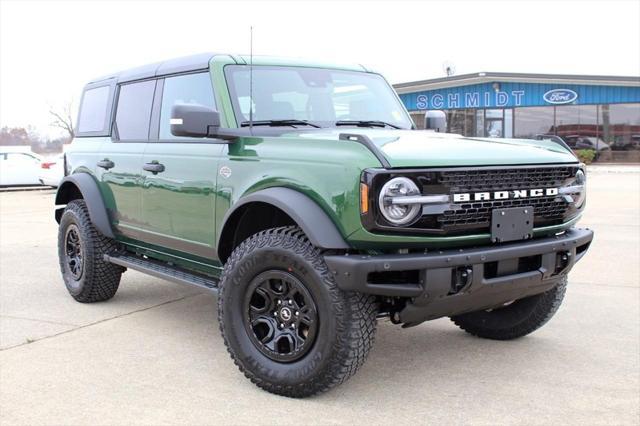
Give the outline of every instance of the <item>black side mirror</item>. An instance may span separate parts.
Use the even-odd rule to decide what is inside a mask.
[[[446,116],[443,111],[436,110],[432,110],[425,113],[425,129],[429,130],[433,130],[437,132],[447,132],[447,127]]]
[[[198,137],[210,137],[215,135],[216,131],[220,126],[220,116],[219,112],[209,107],[198,105],[177,104],[172,107],[170,126],[171,133],[175,136]]]

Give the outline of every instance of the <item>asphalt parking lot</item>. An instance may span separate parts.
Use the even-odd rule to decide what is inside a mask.
[[[118,294],[109,302],[90,305],[77,303],[67,294],[58,271],[56,245],[56,225],[53,219],[53,191],[0,193],[0,424],[296,424],[554,424],[639,424],[640,415],[640,173],[625,171],[620,173],[601,171],[590,172],[588,209],[580,225],[594,229],[597,235],[589,253],[574,269],[565,301],[555,318],[538,332],[514,342],[496,342],[470,337],[444,318],[405,330],[380,321],[376,344],[366,365],[349,382],[324,395],[304,400],[287,399],[263,392],[246,380],[231,362],[217,330],[215,298],[204,292],[158,280],[129,270],[124,276]]]

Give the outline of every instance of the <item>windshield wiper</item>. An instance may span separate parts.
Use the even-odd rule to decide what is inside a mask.
[[[259,120],[251,122],[249,121],[245,121],[241,122],[241,127],[258,126],[290,126],[303,125],[310,126],[316,128],[321,128],[321,126],[310,122],[306,120],[290,119],[283,119],[281,120]]]
[[[374,120],[340,120],[335,123],[336,126],[345,126],[368,127],[390,127],[396,129],[402,128],[393,124],[382,121]]]

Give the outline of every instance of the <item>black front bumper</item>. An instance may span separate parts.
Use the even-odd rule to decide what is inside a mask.
[[[400,322],[414,324],[427,320],[495,307],[510,301],[541,293],[555,286],[586,252],[593,238],[592,230],[572,228],[561,235],[513,243],[467,249],[459,249],[410,254],[376,255],[327,255],[324,260],[334,275],[337,284],[342,290],[359,292],[384,296],[410,298],[400,315]]]

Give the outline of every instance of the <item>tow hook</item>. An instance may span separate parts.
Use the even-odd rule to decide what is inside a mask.
[[[571,254],[570,252],[559,252],[561,253],[557,253],[556,260],[556,265],[555,274],[558,274],[562,272],[562,271],[566,269],[570,262]]]
[[[448,295],[456,294],[469,285],[472,281],[473,269],[469,266],[461,266],[452,270],[452,280],[451,289]]]

